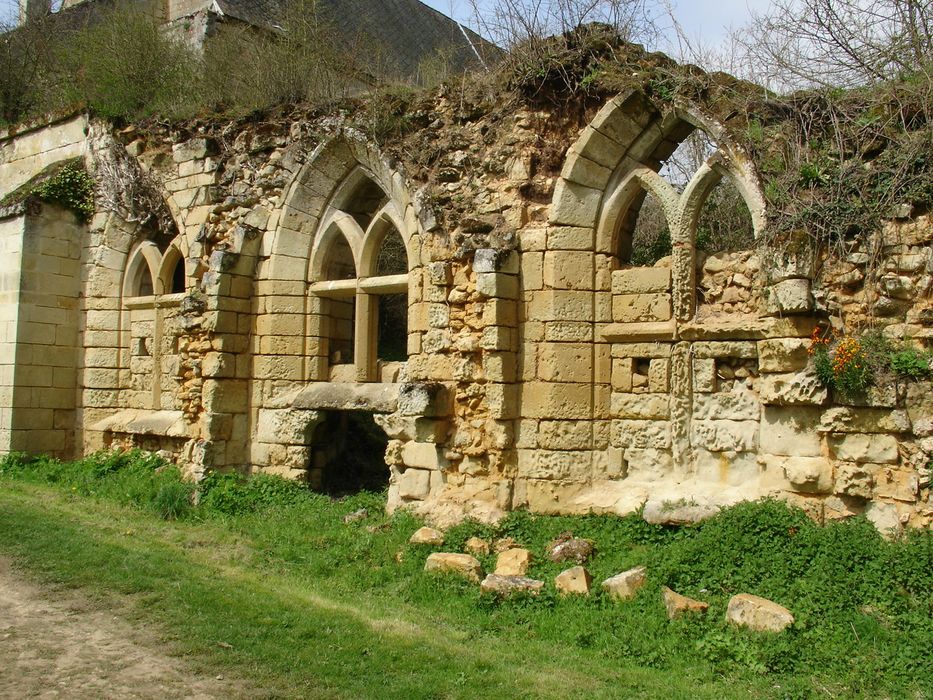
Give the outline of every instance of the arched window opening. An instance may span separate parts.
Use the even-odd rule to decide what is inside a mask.
[[[402,362],[407,360],[407,348],[408,298],[407,294],[387,294],[378,296],[377,359],[386,362]]]
[[[716,143],[705,131],[686,125],[690,130],[671,153],[662,160],[658,171],[678,192],[682,192],[694,175],[713,153],[719,149]]]
[[[642,190],[635,198],[621,221],[619,233],[617,254],[621,263],[634,266],[652,266],[665,257],[671,254],[672,246],[669,226],[662,206],[657,197]]]
[[[362,181],[353,191],[352,195],[347,198],[347,203],[342,208],[346,213],[350,214],[364,231],[370,226],[377,211],[381,209],[388,200],[382,189],[375,183],[367,178]]]
[[[375,276],[382,276],[408,274],[408,260],[406,247],[398,231],[393,226],[386,234],[380,246],[376,261]]]
[[[760,281],[757,275],[758,259],[754,249],[754,227],[751,215],[746,203],[730,177],[724,177],[708,193],[699,212],[695,229],[697,310],[698,317],[720,314],[758,314],[757,301],[761,296]]]
[[[129,284],[129,292],[128,296],[135,297],[153,296],[154,292],[154,285],[151,271],[143,255],[139,254],[136,259],[131,265],[130,272],[131,278]]]
[[[754,246],[754,228],[752,218],[746,203],[730,177],[724,177],[708,194],[697,221],[695,243],[697,250],[710,254],[747,249]]]
[[[184,259],[180,257],[176,263],[172,273],[171,294],[185,293],[186,289],[186,276]]]
[[[177,294],[186,292],[186,275],[183,255],[177,247],[170,245],[162,258],[158,281],[156,287],[156,294]]]
[[[316,350],[317,356],[327,361],[313,376],[331,381],[396,382],[401,374],[401,363],[407,360],[408,334],[408,289],[409,255],[406,240],[398,227],[400,215],[383,190],[357,170],[342,188],[331,211],[331,218],[321,226],[324,234],[312,252],[310,293],[317,297],[315,314],[320,314],[321,343]]]
[[[328,324],[327,335],[329,342],[328,358],[331,365],[339,365],[352,364],[354,360],[355,330],[356,302],[354,297],[346,298],[331,298],[325,300],[324,309]]]
[[[353,279],[357,277],[355,263],[351,249],[346,239],[341,235],[336,235],[331,243],[327,253],[323,267],[322,279],[332,281]]]

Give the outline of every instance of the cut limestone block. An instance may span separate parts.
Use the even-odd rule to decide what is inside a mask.
[[[433,553],[427,559],[425,566],[425,572],[443,572],[454,573],[479,583],[483,573],[480,562],[471,555],[455,553]]]
[[[726,617],[728,622],[757,631],[766,632],[780,632],[794,623],[794,617],[788,609],[770,600],[749,594],[738,594],[731,598],[728,605]]]
[[[565,595],[573,594],[588,595],[591,587],[592,577],[585,567],[577,566],[566,570],[554,578],[555,586],[558,592]]]
[[[662,597],[667,613],[669,619],[674,619],[684,614],[701,613],[705,613],[709,607],[708,603],[690,598],[677,593],[667,587],[662,587]]]
[[[544,582],[542,581],[520,576],[503,576],[495,574],[490,574],[481,582],[481,590],[485,593],[490,593],[501,596],[506,596],[516,593],[523,592],[536,595],[544,588]]]
[[[488,542],[478,537],[471,537],[466,542],[464,547],[466,552],[473,555],[488,555],[490,551],[490,546]]]
[[[531,558],[531,553],[527,549],[517,548],[512,548],[498,554],[495,574],[501,576],[523,576],[527,573]]]
[[[626,600],[634,597],[639,589],[646,583],[647,577],[647,571],[645,566],[639,566],[616,575],[604,581],[601,585],[602,589],[608,593],[612,598],[619,600]]]
[[[413,534],[408,542],[411,544],[419,544],[435,546],[439,546],[443,544],[444,540],[444,534],[438,530],[428,527],[422,527]]]

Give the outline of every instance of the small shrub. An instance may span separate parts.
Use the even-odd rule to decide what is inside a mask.
[[[924,379],[932,375],[931,364],[933,360],[929,353],[924,353],[912,347],[905,347],[890,353],[890,366],[892,371],[899,376],[915,380]]]
[[[82,103],[103,116],[113,118],[129,118],[154,114],[177,114],[182,104],[190,99],[199,62],[190,49],[163,31],[155,17],[138,7],[118,5],[103,11],[97,20],[63,38],[60,46],[58,60],[62,80],[60,98],[63,108]]]

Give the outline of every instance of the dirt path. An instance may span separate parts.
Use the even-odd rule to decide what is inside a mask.
[[[104,698],[169,700],[175,698],[210,700],[217,698],[228,700],[248,695],[240,684],[221,678],[197,676],[180,658],[169,656],[154,636],[134,628],[107,610],[73,592],[46,591],[27,581],[12,568],[8,560],[0,558],[0,698],[67,698],[71,700],[87,700]]]

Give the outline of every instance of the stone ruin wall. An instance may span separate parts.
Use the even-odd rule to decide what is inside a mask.
[[[698,212],[713,185],[729,177],[742,194],[760,236],[768,222],[754,165],[715,120],[694,104],[661,113],[636,93],[610,100],[579,129],[542,110],[519,109],[497,120],[469,113],[443,94],[424,109],[423,145],[439,152],[430,169],[405,156],[410,144],[375,143],[335,118],[112,132],[107,125],[81,120],[80,150],[99,184],[101,202],[141,177],[157,184],[174,226],[155,228],[142,211],[102,205],[82,234],[76,346],[72,414],[55,418],[58,429],[77,435],[77,452],[132,445],[163,452],[197,477],[212,469],[273,473],[316,482],[315,430],[330,410],[371,411],[389,438],[390,507],[410,507],[440,523],[472,516],[489,521],[516,507],[551,513],[624,513],[678,502],[700,513],[743,499],[776,495],[827,521],[864,512],[882,529],[929,525],[933,517],[927,465],[933,451],[933,385],[907,382],[847,404],[819,384],[806,349],[816,325],[881,323],[892,334],[930,347],[933,226],[926,215],[889,221],[871,251],[851,250],[843,260],[759,249],[701,256],[692,247]],[[651,267],[627,267],[619,254],[625,219],[639,193],[648,191],[660,200],[672,234],[674,254]],[[715,136],[721,148],[680,193],[654,171],[692,127]],[[378,297],[385,294],[408,294],[407,363],[382,362],[375,356]],[[63,147],[52,143],[71,122],[5,138],[3,168],[36,171],[30,161]],[[393,230],[404,243],[408,271],[380,274],[379,247]],[[8,210],[4,227],[17,216],[32,222],[60,217],[46,204],[42,214]],[[71,457],[69,444],[55,445],[49,451]],[[5,449],[26,449],[11,438]],[[556,145],[560,163],[547,162]]]

